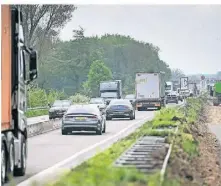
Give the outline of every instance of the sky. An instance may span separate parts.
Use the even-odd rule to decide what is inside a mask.
[[[166,62],[171,68],[179,68],[186,74],[212,74],[221,70],[221,5],[140,5],[77,5],[77,9],[73,14],[73,18],[62,30],[60,36],[61,40],[68,40],[72,38],[72,29],[78,29],[81,25],[85,30],[85,36],[102,35],[106,33],[128,35],[137,40],[152,43],[160,48],[160,58]]]

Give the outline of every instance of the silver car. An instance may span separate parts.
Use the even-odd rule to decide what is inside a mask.
[[[99,135],[101,135],[106,132],[106,122],[105,113],[100,111],[97,105],[90,105],[86,104],[84,105],[72,105],[65,114],[62,119],[62,125],[61,129],[62,135],[65,135],[72,132],[73,131],[94,131]]]

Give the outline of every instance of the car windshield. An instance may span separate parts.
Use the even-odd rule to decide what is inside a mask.
[[[135,95],[127,95],[126,94],[125,99],[134,99],[135,97]]]
[[[111,100],[110,105],[130,105],[131,104],[129,100],[121,100],[117,99],[115,100]]]
[[[90,100],[90,104],[103,104],[103,102],[104,104],[103,99],[97,98],[93,98]]]
[[[61,100],[57,100],[57,102],[56,100],[52,106],[53,107],[67,107],[71,105],[71,103],[68,99],[67,101],[65,100],[66,101]]]
[[[97,106],[85,105],[73,105],[75,106],[71,106],[68,110],[66,114],[94,114],[98,115],[100,112]]]

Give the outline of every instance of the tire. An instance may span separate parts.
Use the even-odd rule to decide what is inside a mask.
[[[102,129],[98,130],[96,130],[96,134],[98,135],[102,135]]]
[[[134,114],[131,114],[130,116],[130,120],[133,120],[134,118]]]
[[[50,117],[49,115],[49,120],[52,120],[53,118],[54,117]]]
[[[112,120],[112,118],[110,117],[106,117],[106,120]]]
[[[102,133],[105,133],[106,131],[106,121],[104,124],[104,129],[103,127]]]
[[[14,175],[17,176],[24,176],[26,172],[26,169],[27,165],[26,167],[27,159],[27,144],[26,140],[24,136],[22,136],[21,141],[21,156],[22,154],[21,161],[21,166],[20,168],[16,167],[14,169]]]
[[[6,144],[2,143],[1,148],[1,185],[3,185],[6,181],[7,166],[7,162],[6,155],[7,152],[6,151],[5,145]]]
[[[133,119],[135,120],[136,116],[135,118],[135,113],[134,111],[134,115]]]
[[[136,109],[139,111],[141,111],[141,108],[139,107]]]
[[[61,131],[62,135],[67,135],[68,134],[66,130],[63,130]]]
[[[10,177],[11,175],[12,177],[14,173],[14,169],[15,155],[14,143],[15,142],[11,141],[9,147],[9,158],[7,162],[7,170],[6,181],[9,181]]]

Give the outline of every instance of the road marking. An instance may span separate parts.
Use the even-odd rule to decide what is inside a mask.
[[[106,143],[107,142],[116,138],[134,126],[140,123],[144,122],[148,119],[153,117],[155,116],[149,116],[144,118],[140,121],[136,121],[138,122],[133,123],[127,127],[123,129],[119,132],[112,136],[97,143],[76,153],[70,157],[48,168],[40,172],[33,176],[18,184],[17,186],[29,186],[35,182],[38,181],[42,180],[42,177],[49,174],[56,173],[56,170],[59,170],[59,166],[60,167],[66,164],[71,161],[72,161],[79,156],[95,148],[100,146],[101,145]]]

